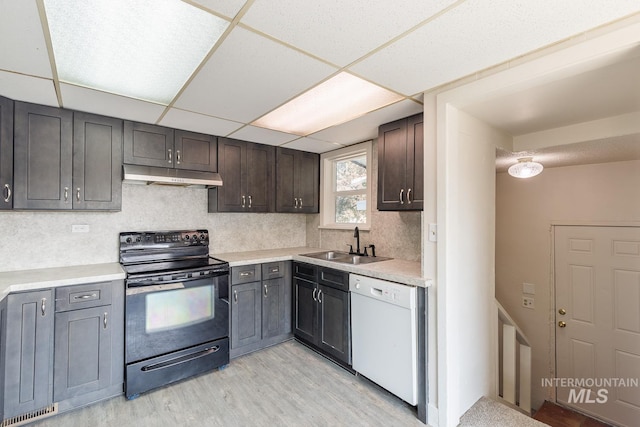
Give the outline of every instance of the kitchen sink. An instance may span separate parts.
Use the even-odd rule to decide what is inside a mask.
[[[324,251],[321,252],[305,254],[301,254],[301,256],[330,261],[345,264],[359,265],[360,264],[366,264],[388,260],[393,259],[388,257],[377,257],[356,255],[338,251]]]

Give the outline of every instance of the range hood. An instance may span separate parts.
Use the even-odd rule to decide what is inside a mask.
[[[123,178],[124,182],[131,183],[180,186],[205,188],[222,186],[222,181],[221,177],[218,173],[176,169],[123,164]]]

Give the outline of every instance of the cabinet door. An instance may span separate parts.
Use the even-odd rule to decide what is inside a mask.
[[[295,172],[296,154],[295,150],[277,147],[277,152],[276,169],[277,173],[276,184],[276,212],[283,212],[298,213],[298,206],[295,200],[297,196],[295,192],[296,182]]]
[[[317,345],[325,352],[351,365],[351,346],[349,293],[331,288],[323,285],[319,285],[318,302],[318,330]]]
[[[245,211],[246,201],[246,196],[244,192],[246,178],[243,169],[244,161],[246,150],[246,143],[242,141],[233,140],[225,138],[220,138],[218,142],[218,169],[223,181],[223,186],[215,188],[209,190],[209,212],[241,212]]]
[[[174,167],[174,161],[175,157],[174,148],[174,130],[169,128],[154,125],[125,121],[124,124],[124,163],[137,165],[161,167]]]
[[[14,115],[13,110],[13,101],[6,98],[0,97],[0,191],[0,210],[8,210],[12,209],[13,203],[12,195],[13,187],[13,120]]]
[[[275,147],[259,144],[247,143],[246,162],[244,167],[247,181],[246,194],[246,210],[252,212],[273,212],[275,209]]]
[[[239,285],[233,285],[231,288],[232,297],[231,312],[231,348],[233,349],[262,340],[261,327],[261,295],[262,297],[260,282],[253,282]]]
[[[180,169],[193,170],[209,172],[217,172],[217,138],[214,136],[177,130],[176,129],[174,146],[175,150],[175,168]]]
[[[298,208],[297,212],[306,213],[319,213],[319,167],[320,157],[317,153],[299,152],[298,157],[296,179],[297,187],[296,194],[298,198]]]
[[[74,115],[73,173],[73,208],[91,210],[121,210],[122,182],[123,122],[117,119],[77,112]]]
[[[73,112],[65,110],[39,105],[15,102],[14,151],[14,209],[56,209],[60,210],[72,208],[72,131]]]
[[[52,291],[43,291],[13,294],[7,296],[6,336],[5,363],[4,399],[4,419],[9,418],[44,408],[52,403],[52,368],[53,306]]]
[[[310,343],[315,343],[316,332],[317,328],[317,304],[315,296],[317,292],[316,284],[296,277],[293,278],[294,296],[294,308],[295,312],[294,323],[294,332],[295,336],[304,340]]]
[[[276,279],[264,280],[262,283],[262,331],[263,339],[280,335],[290,332],[290,321],[287,323],[287,314],[290,314],[290,310],[287,310],[287,304],[285,296],[285,278],[278,278]]]
[[[105,388],[110,385],[111,373],[111,306],[101,306],[92,308],[63,312],[55,314],[55,333],[54,344],[55,348],[53,397],[56,402]]]
[[[406,201],[406,174],[408,153],[407,148],[407,119],[403,119],[380,126],[379,131],[377,150],[378,150],[378,201],[377,199],[378,210],[400,210],[403,206],[401,196]]]
[[[424,153],[423,144],[424,140],[423,119],[423,115],[419,114],[408,118],[408,122],[407,127],[408,131],[407,138],[408,143],[407,174],[407,202],[404,206],[408,209],[415,210],[422,210],[424,202]]]

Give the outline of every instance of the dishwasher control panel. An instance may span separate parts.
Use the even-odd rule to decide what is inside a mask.
[[[387,281],[354,274],[350,274],[349,281],[349,288],[350,292],[391,303],[403,307],[411,309],[415,307],[416,303],[416,288],[411,286]]]

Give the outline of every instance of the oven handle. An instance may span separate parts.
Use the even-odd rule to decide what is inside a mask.
[[[220,345],[216,345],[212,347],[208,347],[203,350],[197,352],[172,359],[162,362],[150,365],[143,366],[141,370],[145,372],[156,370],[173,366],[180,364],[199,358],[203,357],[216,352],[220,349]]]

